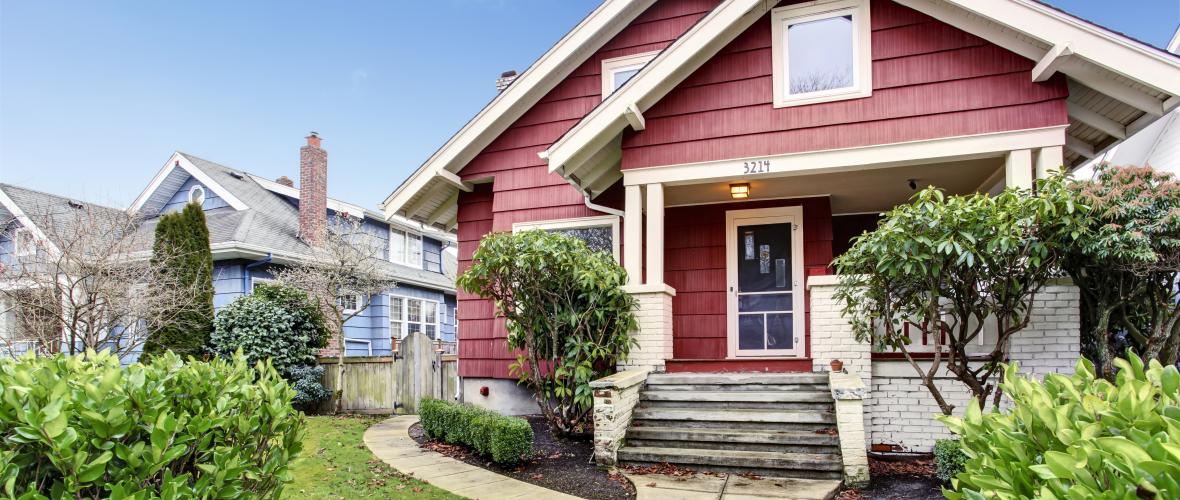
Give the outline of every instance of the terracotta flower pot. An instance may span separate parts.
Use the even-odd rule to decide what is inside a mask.
[[[830,362],[831,372],[841,372],[843,369],[843,362],[837,359]]]

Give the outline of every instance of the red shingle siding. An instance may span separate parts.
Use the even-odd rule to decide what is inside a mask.
[[[584,205],[582,196],[559,176],[549,174],[546,163],[536,156],[601,102],[601,63],[604,59],[662,50],[715,6],[719,0],[662,0],[649,9],[574,71],[489,145],[458,174],[466,180],[494,179],[491,185],[483,184],[475,193],[464,193],[459,200],[459,270],[466,270],[480,237],[492,231],[510,231],[514,222],[543,220],[600,215]],[[510,378],[507,367],[516,358],[506,347],[503,320],[494,318],[491,303],[459,292],[460,376]]]
[[[770,16],[765,16],[645,113],[646,130],[626,133],[624,137],[623,169],[870,145],[1068,124],[1065,101],[1069,91],[1060,75],[1044,83],[1031,83],[1029,73],[1035,63],[918,12],[885,0],[873,0],[871,10],[874,95],[864,98],[783,108],[773,108]]]
[[[774,200],[668,208],[665,215],[665,282],[678,292],[673,301],[673,325],[674,359],[725,359],[727,354],[725,217],[728,210],[734,210],[803,205],[804,259],[805,275],[827,274],[832,255],[832,238],[830,200],[826,197]],[[809,332],[809,318],[805,323]]]

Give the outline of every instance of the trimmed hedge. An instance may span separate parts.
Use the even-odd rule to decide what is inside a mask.
[[[967,456],[963,453],[960,441],[957,439],[940,439],[935,441],[934,454],[936,470],[936,476],[945,483],[949,483],[954,477],[963,471],[967,460]]]
[[[531,426],[523,419],[501,415],[492,411],[469,405],[428,398],[422,400],[419,405],[419,414],[421,425],[428,436],[448,443],[464,445],[479,454],[490,457],[494,462],[510,465],[529,458],[532,454],[532,445],[534,437]]]
[[[89,351],[84,355],[0,359],[0,497],[25,499],[70,498],[276,498],[292,476],[289,466],[301,450],[305,424],[303,415],[290,407],[294,392],[268,362],[251,367],[239,353],[232,359],[184,362],[170,351],[153,357],[150,363],[122,367],[116,355]]]

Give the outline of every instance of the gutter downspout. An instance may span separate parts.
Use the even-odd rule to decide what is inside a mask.
[[[271,262],[273,258],[273,254],[268,252],[266,257],[246,265],[244,269],[242,280],[243,289],[243,295],[247,295],[252,277],[249,270]]]
[[[585,206],[593,210],[625,218],[625,213],[624,211],[601,205],[596,204],[592,202],[588,191],[582,191]]]

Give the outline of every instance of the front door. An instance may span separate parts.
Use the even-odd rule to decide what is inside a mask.
[[[731,358],[754,357],[797,357],[803,355],[804,327],[802,275],[802,211],[800,207],[782,207],[778,208],[727,211],[728,322],[729,354]]]

